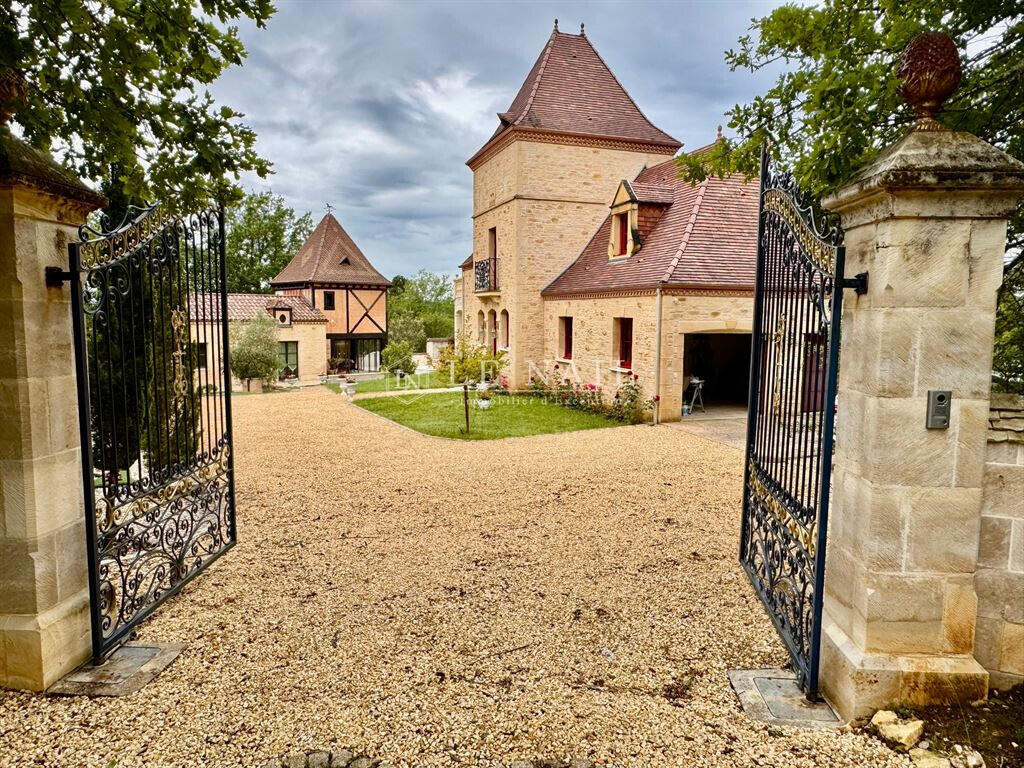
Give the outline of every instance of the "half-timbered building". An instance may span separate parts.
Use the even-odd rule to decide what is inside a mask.
[[[346,373],[379,371],[381,352],[387,341],[387,293],[391,282],[375,269],[333,214],[327,213],[287,266],[271,282],[277,296],[301,298],[326,318],[325,365],[328,370]]]

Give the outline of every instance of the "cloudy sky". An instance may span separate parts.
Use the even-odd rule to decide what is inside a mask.
[[[255,177],[242,179],[247,189],[273,189],[299,212],[310,210],[317,222],[328,204],[365,253],[386,276],[422,269],[452,273],[470,251],[472,174],[464,164],[493,131],[545,43],[557,16],[561,31],[577,32],[582,20],[591,41],[651,121],[692,149],[709,142],[728,107],[764,89],[769,76],[729,71],[722,56],[748,28],[751,17],[764,15],[775,2],[462,2],[278,0],[279,10],[264,30],[244,25],[240,33],[249,53],[244,68],[227,71],[212,91],[220,100],[246,113],[246,122],[258,132],[260,152],[274,164],[275,174],[264,181]]]

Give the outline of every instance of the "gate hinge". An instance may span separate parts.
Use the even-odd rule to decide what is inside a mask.
[[[46,287],[63,287],[64,283],[72,278],[72,273],[57,266],[48,266],[44,268],[45,281]]]
[[[852,288],[857,295],[863,295],[867,293],[868,287],[868,272],[861,272],[851,278],[844,278],[841,284],[843,288]]]

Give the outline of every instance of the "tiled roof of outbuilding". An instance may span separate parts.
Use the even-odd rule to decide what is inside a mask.
[[[271,315],[269,310],[287,307],[292,310],[292,322],[326,322],[326,316],[301,296],[283,296],[260,294],[229,293],[227,297],[228,321],[249,321],[261,314]],[[189,294],[189,314],[193,321],[200,319],[211,322],[219,320],[221,316],[219,296],[212,294]]]
[[[673,160],[642,170],[631,187],[638,189],[671,188],[672,201],[638,250],[625,260],[608,260],[611,217],[607,218],[577,259],[543,291],[544,296],[675,287],[730,289],[754,289],[757,246],[758,186],[756,180],[747,181],[741,173],[721,178],[713,176],[694,186],[678,177],[678,168]]]
[[[271,281],[272,285],[319,283],[390,286],[391,282],[375,269],[334,216],[328,212],[286,267]]]
[[[499,114],[499,127],[470,163],[502,134],[518,129],[582,135],[661,145],[673,153],[682,146],[678,141],[652,124],[641,111],[608,67],[585,34],[577,35],[562,33],[555,29],[508,110]]]

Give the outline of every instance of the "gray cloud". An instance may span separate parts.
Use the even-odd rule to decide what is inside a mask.
[[[213,89],[215,96],[245,113],[247,123],[259,133],[258,150],[275,165],[275,174],[265,181],[246,177],[242,183],[250,189],[274,189],[299,211],[310,210],[317,221],[330,201],[344,226],[381,271],[388,275],[426,269],[451,273],[471,248],[472,175],[464,162],[486,141],[496,126],[495,113],[506,109],[550,33],[553,18],[558,17],[563,31],[576,31],[582,19],[592,42],[649,118],[692,149],[709,142],[726,109],[765,88],[768,74],[730,73],[722,55],[748,27],[750,18],[765,14],[774,3],[756,2],[599,3],[591,2],[334,2],[327,0],[283,0],[265,30],[243,25],[240,33],[249,53],[244,67],[226,73]]]

